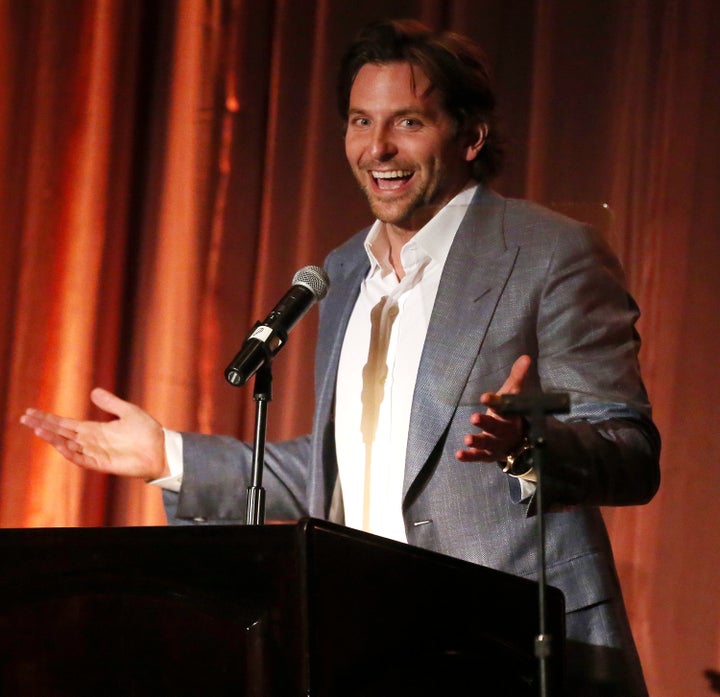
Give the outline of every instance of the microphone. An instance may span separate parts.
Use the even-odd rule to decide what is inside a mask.
[[[297,271],[292,279],[293,284],[263,322],[256,323],[237,354],[225,370],[225,379],[234,386],[242,386],[265,364],[269,364],[287,341],[288,333],[305,314],[315,302],[323,299],[329,287],[329,279],[325,271],[321,267],[310,265]]]

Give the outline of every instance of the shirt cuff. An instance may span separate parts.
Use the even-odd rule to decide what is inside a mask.
[[[170,472],[168,476],[150,481],[149,484],[156,486],[168,491],[179,492],[182,486],[183,472],[183,448],[182,435],[178,432],[167,429],[163,429],[164,433],[164,438],[165,456]]]
[[[535,494],[536,490],[536,484],[534,480],[519,478],[516,478],[519,483],[520,487],[520,498],[519,502],[524,502],[531,498]]]

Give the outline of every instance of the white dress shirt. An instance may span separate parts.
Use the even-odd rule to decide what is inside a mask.
[[[390,262],[389,246],[383,223],[375,221],[364,244],[372,267],[363,283],[344,338],[337,379],[335,415],[335,440],[346,525],[400,541],[407,541],[401,507],[405,461],[413,394],[422,351],[442,272],[451,244],[475,192],[475,183],[468,185],[404,245],[401,251],[401,263],[406,275],[399,281]],[[371,332],[370,311],[385,296],[387,311],[395,315],[390,332],[386,361],[387,373],[373,441],[366,448],[361,427],[363,415],[363,367],[367,361]]]

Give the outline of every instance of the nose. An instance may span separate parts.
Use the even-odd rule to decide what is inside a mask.
[[[388,128],[383,126],[379,126],[373,129],[369,146],[369,150],[372,157],[378,161],[383,161],[393,158],[397,153],[397,148]]]

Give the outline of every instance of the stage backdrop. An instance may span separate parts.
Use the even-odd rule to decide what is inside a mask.
[[[654,697],[698,697],[712,692],[705,670],[720,670],[720,556],[718,435],[720,380],[718,361],[720,283],[719,102],[720,4],[713,0],[378,0],[354,2],[343,0],[0,0],[0,406],[1,417],[0,524],[5,527],[160,524],[164,521],[158,492],[139,484],[77,471],[17,424],[23,408],[32,405],[78,417],[93,416],[87,392],[100,384],[146,407],[168,427],[250,436],[254,410],[249,390],[228,387],[221,374],[252,323],[270,309],[300,266],[321,262],[329,250],[370,219],[346,168],[334,98],[334,71],[343,48],[362,24],[380,16],[408,16],[468,33],[483,43],[494,65],[509,160],[498,190],[549,204],[610,205],[608,236],[626,268],[630,286],[642,309],[643,369],[664,440],[662,490],[649,506],[605,511],[639,648]],[[270,436],[289,437],[310,428],[314,311],[297,329],[275,367],[275,399],[270,408]]]

